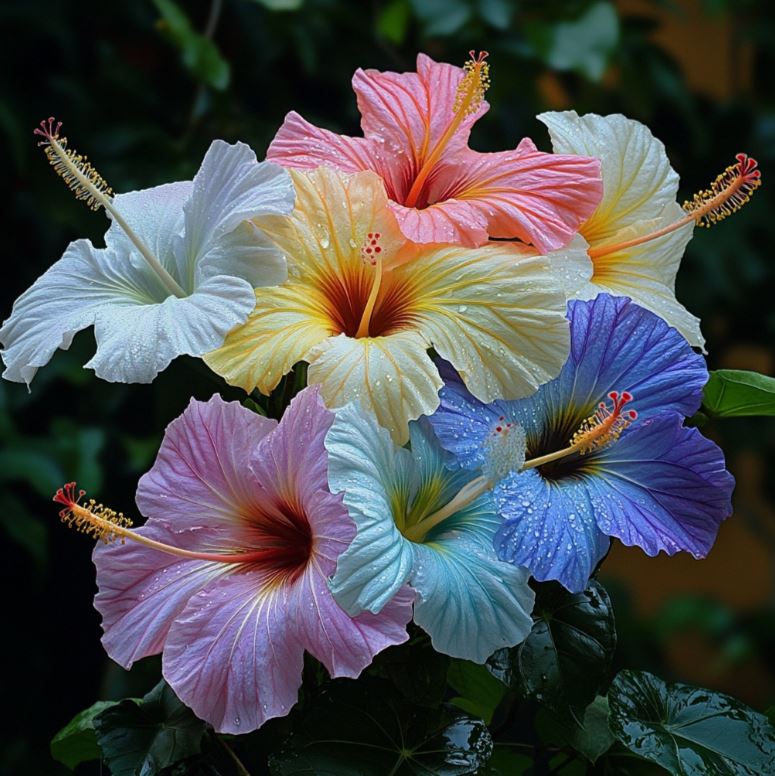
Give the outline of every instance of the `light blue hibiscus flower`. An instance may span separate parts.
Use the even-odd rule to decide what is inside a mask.
[[[336,600],[352,617],[364,611],[378,613],[406,583],[415,591],[414,621],[430,635],[434,648],[442,653],[482,663],[497,649],[518,644],[529,634],[534,596],[525,570],[497,560],[492,543],[502,522],[487,493],[474,499],[460,510],[448,505],[475,477],[467,471],[450,469],[428,423],[410,423],[411,450],[395,446],[386,430],[351,403],[339,411],[325,441],[329,456],[329,482],[332,493],[342,492],[345,506],[357,526],[357,535],[340,558],[330,586]]]

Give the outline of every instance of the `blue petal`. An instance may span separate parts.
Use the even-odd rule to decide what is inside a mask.
[[[698,558],[706,555],[712,546],[721,522],[732,513],[731,496],[735,480],[726,470],[722,451],[696,429],[682,427],[679,416],[669,415],[634,424],[616,444],[601,453],[595,464],[597,471],[594,478],[604,499],[596,514],[599,529],[629,545],[636,545],[652,556],[661,551],[671,554],[684,549]]]
[[[394,524],[391,498],[397,494],[407,500],[412,490],[412,463],[409,451],[395,447],[387,430],[377,425],[373,417],[350,405],[336,412],[336,417],[326,437],[325,444],[329,457],[329,485],[333,493],[343,492],[344,504],[356,524],[357,533],[349,547],[339,556],[336,572],[329,585],[336,600],[350,615],[355,616],[366,610],[376,614],[390,601],[407,579],[413,560],[411,548]]]
[[[693,414],[700,406],[703,386],[707,382],[708,374],[704,359],[693,351],[684,338],[655,314],[640,307],[626,298],[601,294],[591,301],[570,301],[569,314],[571,322],[571,350],[569,359],[556,381],[556,396],[566,406],[593,407],[613,390],[631,392],[635,398],[633,405],[643,419],[656,412],[673,410],[685,416]]]
[[[528,572],[497,560],[492,549],[474,539],[452,531],[428,545],[414,545],[415,563],[409,584],[417,591],[414,612],[414,621],[429,634],[434,648],[445,654],[482,663],[499,648],[514,646],[525,639],[532,626],[531,614],[535,595],[527,584]]]
[[[577,478],[554,482],[546,480],[535,469],[511,476],[496,486],[493,494],[498,510],[505,520],[495,536],[495,547],[499,558],[528,568],[538,581],[557,580],[574,593],[586,588],[591,573],[607,551],[610,543],[608,538],[596,525],[595,512],[600,506],[598,499],[594,497],[594,482],[591,490],[587,487],[585,479]]]

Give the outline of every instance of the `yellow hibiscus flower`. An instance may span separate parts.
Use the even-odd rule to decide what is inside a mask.
[[[405,240],[388,205],[383,183],[372,171],[346,174],[323,167],[312,171],[290,170],[297,193],[296,208],[290,216],[261,218],[254,221],[286,253],[289,279],[281,285],[256,289],[256,306],[246,323],[232,330],[221,347],[207,355],[204,361],[231,384],[268,394],[297,362],[307,361],[309,384],[319,384],[326,404],[333,409],[356,399],[388,429],[397,443],[408,439],[408,422],[437,409],[442,382],[428,349],[453,365],[473,395],[485,402],[526,396],[558,374],[570,349],[564,292],[544,256],[529,256],[512,246],[496,245],[473,248],[433,245],[417,246]]]

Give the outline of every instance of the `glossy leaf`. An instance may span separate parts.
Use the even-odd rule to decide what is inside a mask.
[[[210,38],[196,32],[186,14],[179,5],[171,0],[153,0],[161,16],[160,28],[180,51],[184,65],[197,79],[217,90],[222,90],[227,87],[230,79],[230,67],[228,62],[224,60],[217,46]]]
[[[419,707],[406,701],[386,681],[361,679],[356,683],[346,681],[331,683],[293,724],[295,731],[269,760],[270,772],[273,776],[385,776],[426,776],[431,773],[441,776],[466,776],[480,773],[491,755],[493,746],[489,731],[482,721],[446,707],[434,709]]]
[[[152,776],[171,766],[199,753],[206,728],[205,723],[194,716],[193,712],[180,702],[170,687],[163,681],[140,700],[125,700],[97,715],[94,720],[97,741],[104,759],[110,768],[113,776]]]
[[[707,414],[718,417],[775,416],[775,378],[749,371],[739,370],[717,370],[712,372],[704,390],[703,407]]]
[[[488,671],[486,667],[469,661],[459,660],[453,660],[450,666],[447,678],[448,683],[459,695],[453,698],[450,702],[467,712],[482,719],[489,725],[496,709],[506,693],[506,688]]]
[[[99,714],[109,708],[116,705],[116,701],[99,701],[79,713],[64,727],[53,738],[50,745],[51,756],[72,770],[79,763],[101,758],[101,751],[97,742],[94,726],[94,718]]]
[[[655,762],[676,776],[762,776],[775,773],[775,730],[766,718],[730,696],[680,683],[667,683],[647,672],[621,671],[613,681],[609,694],[611,729],[618,740],[634,753]]]
[[[614,616],[609,597],[601,585],[592,579],[588,588],[580,593],[570,593],[558,583],[551,582],[538,585],[533,627],[529,636],[522,644],[509,651],[499,650],[487,663],[492,673],[514,689],[534,698],[557,713],[581,719],[579,714],[605,685],[616,643]]]

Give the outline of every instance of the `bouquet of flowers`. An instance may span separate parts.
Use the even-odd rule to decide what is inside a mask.
[[[765,718],[731,698],[628,669],[610,678],[615,633],[610,601],[594,575],[615,539],[652,555],[682,551],[704,558],[729,514],[734,483],[719,447],[700,433],[694,421],[709,382],[699,321],[674,298],[675,275],[695,226],[711,226],[742,207],[761,182],[756,161],[744,154],[683,206],[676,203],[679,181],[660,143],[644,125],[620,115],[542,114],[554,151],[544,154],[527,138],[514,149],[481,154],[467,145],[472,126],[487,110],[488,54],[472,54],[462,69],[419,54],[415,73],[356,71],[353,80],[364,137],[339,136],[289,112],[261,162],[247,145],[214,140],[193,179],[115,195],[85,156],[72,149],[53,117],[34,130],[52,166],[78,198],[110,218],[104,248],[79,239],[18,300],[0,332],[6,379],[25,383],[81,330],[93,325],[97,350],[86,366],[107,382],[149,383],[179,355],[200,357],[215,374],[245,391],[245,401],[195,400],[167,428],[155,462],[136,489],[141,527],[69,482],[54,495],[63,522],[96,539],[94,560],[105,651],[121,666],[161,653],[163,682],[143,699],[99,703],[76,717],[54,740],[54,753],[70,765],[102,755],[115,774],[248,772],[248,762],[273,774],[538,773],[595,760],[609,750],[636,763],[651,760],[674,774],[774,773],[775,733]],[[725,375],[717,373],[710,383],[718,399]],[[536,745],[536,725],[552,728]]]

